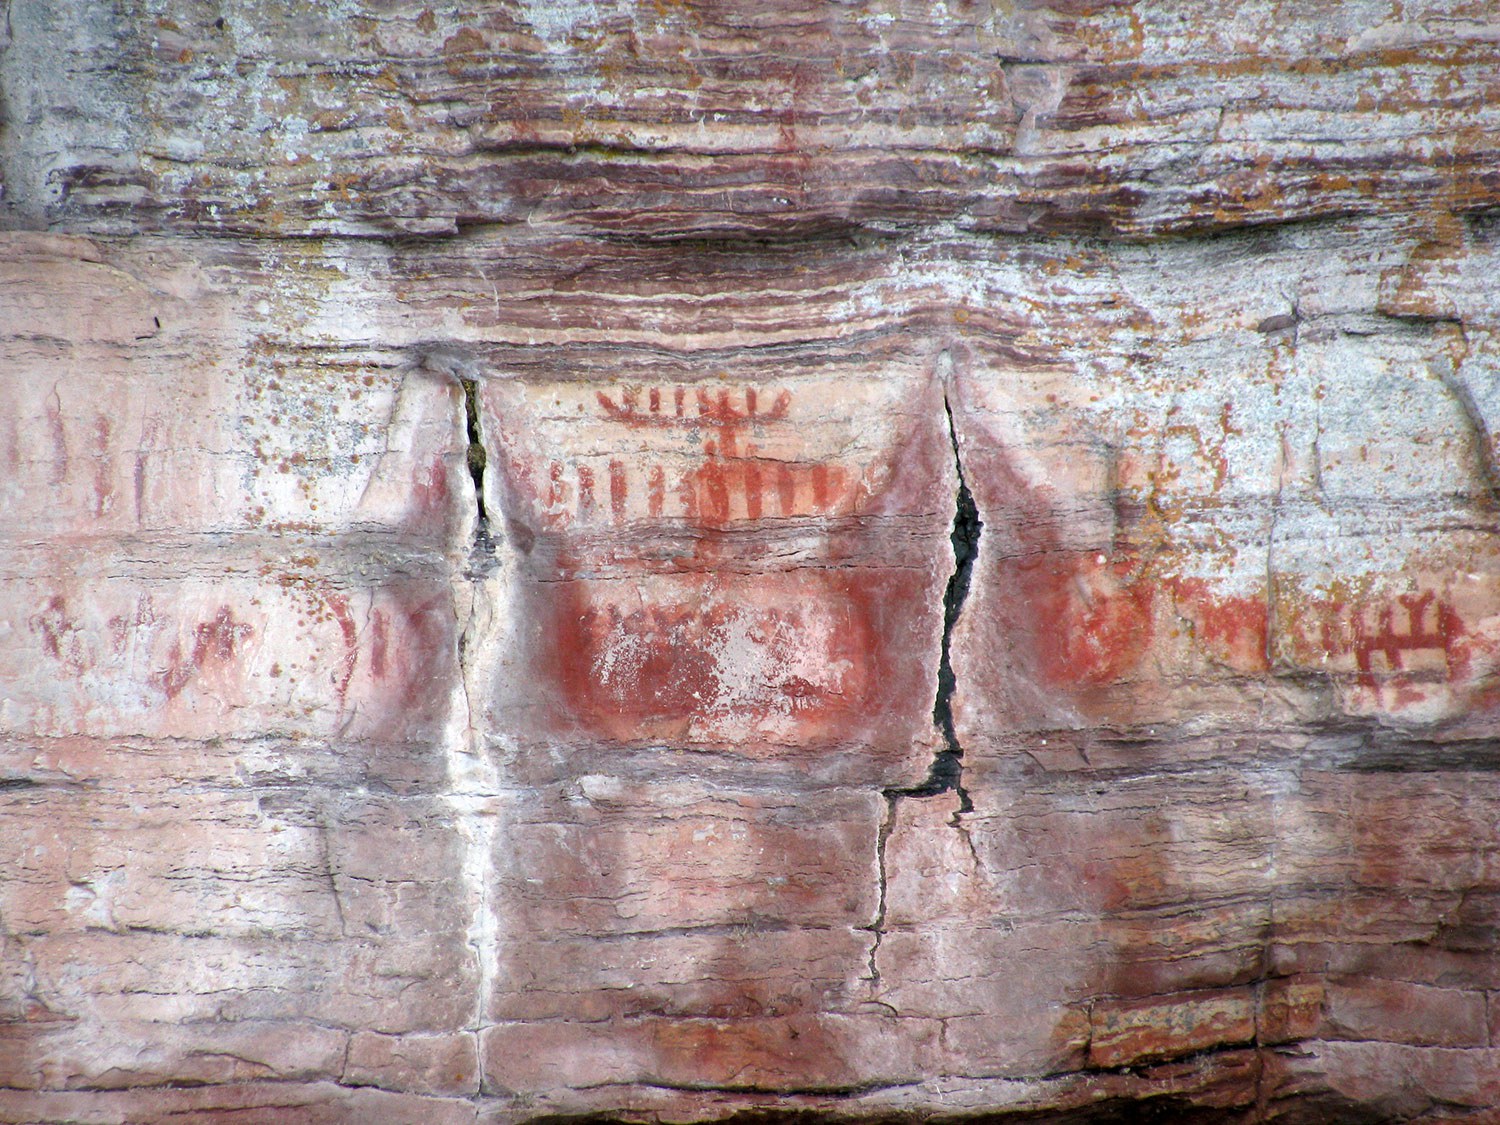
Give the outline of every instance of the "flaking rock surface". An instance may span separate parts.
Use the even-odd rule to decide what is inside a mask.
[[[22,1122],[694,1121],[767,1114],[850,1120],[1492,1121],[1500,1101],[1500,15],[1486,0],[1219,3],[954,0],[480,0],[0,0],[0,1120]]]

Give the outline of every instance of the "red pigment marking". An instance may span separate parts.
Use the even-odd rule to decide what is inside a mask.
[[[41,632],[43,651],[49,656],[60,661],[63,659],[62,648],[62,639],[72,631],[72,622],[67,616],[65,599],[60,595],[55,595],[48,599],[44,609],[31,617],[28,622],[33,631]]]
[[[434,457],[424,473],[415,465],[412,471],[413,483],[414,517],[411,522],[416,530],[428,532],[441,530],[446,524],[450,508],[450,491],[446,467],[441,457]]]
[[[397,645],[399,676],[395,712],[405,724],[428,723],[440,720],[448,704],[448,697],[445,688],[454,658],[453,625],[450,596],[445,594],[414,598],[399,596],[397,606],[400,616]]]
[[[68,452],[59,393],[55,386],[52,397],[46,409],[48,427],[53,446],[53,456],[49,484],[60,485],[65,480]]]
[[[1292,602],[1287,611],[1294,614],[1292,628],[1301,661],[1314,666],[1332,658],[1350,658],[1354,664],[1357,684],[1370,690],[1381,686],[1382,679],[1400,692],[1420,670],[1410,667],[1415,654],[1441,655],[1444,679],[1451,682],[1466,675],[1471,655],[1464,641],[1466,631],[1457,611],[1431,591],[1397,596],[1393,603],[1351,603],[1340,600],[1303,602],[1300,612]],[[1196,640],[1215,656],[1242,673],[1268,671],[1269,614],[1263,598],[1245,597],[1214,598],[1209,583],[1200,579],[1169,579],[1163,584],[1171,589],[1194,624]]]
[[[659,466],[653,466],[650,470],[648,478],[648,515],[653,518],[658,518],[662,515],[664,495],[664,483],[665,475],[663,469]]]
[[[1467,669],[1468,653],[1457,644],[1466,633],[1461,619],[1449,604],[1437,601],[1434,591],[1396,597],[1396,604],[1350,606],[1343,602],[1329,602],[1321,615],[1319,634],[1323,653],[1330,656],[1353,656],[1357,670],[1357,682],[1364,688],[1377,688],[1382,673],[1398,679],[1407,671],[1407,655],[1425,652],[1443,655],[1444,678],[1450,681]],[[1376,668],[1376,656],[1383,658],[1384,668]]]
[[[334,682],[340,705],[345,703],[357,660],[358,650],[358,631],[345,596],[331,591],[325,584],[323,599],[340,627],[345,650],[341,662],[342,668]]]
[[[1173,578],[1162,583],[1172,593],[1193,623],[1195,640],[1215,658],[1243,674],[1268,671],[1269,615],[1265,597],[1215,597],[1209,582],[1202,579]]]
[[[552,461],[548,468],[549,485],[540,499],[545,524],[556,531],[603,516],[618,524],[628,516],[632,477],[636,472],[644,477],[647,509],[653,519],[668,515],[667,498],[672,497],[681,517],[721,529],[737,518],[760,519],[766,514],[766,492],[773,478],[782,516],[830,515],[851,511],[860,499],[857,478],[841,465],[827,464],[768,463],[746,436],[746,428],[785,420],[791,404],[790,391],[777,391],[768,408],[760,391],[698,388],[692,392],[692,411],[688,411],[687,388],[675,388],[680,413],[662,413],[659,389],[643,410],[639,389],[627,387],[616,392],[595,391],[596,400],[609,420],[634,427],[673,427],[701,433],[709,426],[699,466],[669,482],[663,465],[647,463],[634,470],[629,462],[611,459],[608,469],[609,504],[606,513],[595,468]],[[529,475],[518,468],[508,468],[511,482],[525,484]]]
[[[103,517],[109,506],[113,491],[111,485],[112,461],[108,454],[111,429],[109,420],[101,415],[96,421],[95,428],[96,454],[94,468],[94,513],[96,517]]]
[[[212,621],[198,624],[195,628],[191,655],[184,659],[180,642],[174,641],[169,654],[167,669],[154,678],[154,682],[160,687],[169,699],[175,699],[208,663],[224,664],[235,657],[238,644],[253,633],[253,628],[247,624],[236,622],[229,607],[221,607]]]
[[[689,416],[686,410],[687,389],[679,385],[674,390],[674,414],[661,415],[659,390],[654,388],[648,393],[649,411],[643,413],[638,408],[638,392],[633,389],[622,390],[617,401],[604,391],[596,391],[596,401],[610,420],[634,426],[698,426],[703,424],[735,427],[779,421],[785,418],[791,403],[791,393],[785,389],[779,392],[768,410],[760,410],[757,389],[748,387],[742,394],[743,409],[735,404],[733,392],[729,389],[697,388],[695,394],[696,416]]]
[[[1133,550],[1116,547],[1111,555],[1063,548],[1057,528],[1055,502],[1050,490],[1033,487],[998,446],[980,445],[970,448],[968,477],[988,529],[979,559],[982,578],[997,595],[989,600],[1002,643],[1013,650],[1017,671],[1053,688],[1091,688],[1121,680],[1138,662],[1153,642],[1155,586]],[[990,545],[1008,535],[1014,540],[993,563],[985,562]]]
[[[783,464],[778,467],[777,493],[782,516],[790,516],[795,510],[795,499],[796,495],[795,478],[790,466]]]
[[[151,599],[145,596],[138,598],[135,612],[132,616],[118,615],[110,617],[109,624],[113,652],[117,656],[123,655],[132,629],[137,629],[154,624],[155,619]]]
[[[595,506],[594,497],[594,473],[592,469],[586,466],[579,466],[577,470],[578,490],[578,512],[581,519],[586,519],[592,515]]]
[[[148,457],[156,443],[160,419],[153,417],[144,427],[135,458],[133,474],[133,487],[136,519],[138,523],[143,520],[147,464]]]
[[[546,503],[548,523],[553,526],[562,526],[566,521],[565,508],[572,491],[564,480],[564,467],[561,463],[554,461],[549,464]]]
[[[389,625],[387,615],[379,609],[372,611],[371,620],[371,672],[376,679],[384,679],[387,669],[387,654]]]
[[[714,443],[710,442],[705,444],[705,452],[708,459],[698,472],[702,488],[703,502],[699,510],[705,523],[722,525],[728,522],[730,513],[729,500],[729,487],[724,463],[718,459]]]
[[[827,509],[830,492],[829,472],[827,464],[820,464],[814,466],[812,472],[812,484],[814,500],[818,508]]]
[[[754,460],[744,463],[744,490],[747,518],[758,521],[762,515],[762,495],[760,467]]]
[[[839,464],[764,459],[753,436],[755,426],[788,419],[793,396],[788,390],[678,386],[670,394],[628,387],[593,392],[606,420],[634,427],[676,427],[701,437],[699,462],[679,474],[667,462],[637,466],[625,458],[609,462],[609,506],[596,514],[619,522],[630,510],[632,484],[644,491],[644,508],[653,519],[679,517],[697,528],[691,556],[675,558],[673,570],[643,583],[572,578],[592,568],[592,555],[578,557],[565,538],[548,566],[550,580],[534,589],[536,615],[547,652],[544,665],[561,693],[556,718],[614,739],[763,740],[773,729],[781,739],[854,738],[894,710],[904,713],[926,692],[922,654],[886,640],[928,619],[930,575],[902,568],[862,567],[749,576],[723,566],[731,545],[723,532],[746,517],[831,515],[867,503],[905,512],[914,486],[898,469],[913,459],[905,446],[890,452],[892,472],[871,477],[906,481],[904,492],[885,501],[862,490],[861,475]],[[603,484],[589,465],[548,462],[540,497],[529,488],[524,472],[500,458],[510,492],[537,501],[548,529],[564,532],[589,516]],[[578,504],[567,503],[568,484],[578,480]]]
[[[625,508],[627,496],[626,483],[623,464],[617,460],[611,460],[609,467],[611,511],[614,518],[617,522],[622,522],[625,517]]]
[[[921,694],[922,661],[910,652],[891,648],[881,630],[891,631],[891,607],[921,605],[922,575],[858,570],[747,577],[685,573],[671,581],[670,592],[642,602],[634,589],[612,598],[604,583],[578,579],[546,584],[541,611],[565,713],[597,732],[618,739],[750,738],[765,724],[792,723],[800,738],[855,737],[864,725]]]
[[[1094,552],[1019,564],[1033,592],[1035,650],[1043,677],[1051,684],[1097,685],[1114,682],[1138,661],[1152,639],[1152,585],[1131,575],[1135,569],[1130,560],[1098,563]]]

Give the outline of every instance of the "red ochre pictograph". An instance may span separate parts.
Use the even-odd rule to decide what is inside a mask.
[[[1451,606],[1438,600],[1433,590],[1417,594],[1397,595],[1394,604],[1356,607],[1352,610],[1340,607],[1321,622],[1322,651],[1353,658],[1360,686],[1374,689],[1385,675],[1394,674],[1431,679],[1449,680],[1459,668],[1455,644],[1465,634],[1462,622]]]
[[[558,545],[534,594],[547,672],[563,696],[569,721],[610,740],[728,744],[813,742],[847,737],[872,722],[905,690],[920,699],[923,651],[906,638],[930,613],[927,573],[869,557],[874,539],[843,527],[846,518],[884,506],[899,448],[886,451],[880,464],[858,464],[818,455],[798,428],[794,392],[780,387],[683,384],[595,391],[585,405],[613,448],[632,448],[631,431],[644,436],[637,455],[526,456],[519,441],[500,459],[514,504],[524,521],[554,536]],[[656,537],[686,533],[689,547],[663,561]],[[776,527],[796,526],[802,547],[790,554],[774,541]]]
[[[1323,673],[1359,693],[1365,704],[1392,714],[1416,704],[1428,703],[1431,689],[1469,690],[1474,679],[1473,658],[1482,645],[1466,626],[1459,610],[1435,588],[1390,595],[1337,596],[1301,594],[1292,583],[1276,597],[1277,636],[1269,639],[1273,622],[1266,596],[1215,596],[1211,583],[1201,579],[1167,579],[1161,587],[1171,591],[1179,611],[1192,623],[1195,642],[1207,655],[1242,675],[1271,672],[1273,653],[1279,668]]]
[[[990,593],[982,602],[984,645],[979,664],[959,673],[1025,708],[1061,698],[1087,708],[1112,706],[1101,690],[1151,680],[1183,658],[1171,649],[1180,645],[1230,675],[1255,676],[1316,673],[1326,676],[1345,692],[1345,706],[1361,712],[1426,714],[1500,704],[1500,694],[1488,687],[1485,670],[1496,663],[1493,641],[1464,617],[1464,608],[1441,581],[1421,582],[1393,573],[1312,588],[1294,576],[1278,576],[1273,592],[1228,593],[1214,578],[1174,575],[1161,560],[1131,543],[1127,523],[1114,544],[1090,550],[1067,545],[1057,513],[1078,504],[1029,479],[1005,444],[988,435],[970,444],[966,472],[982,509],[989,558],[982,553],[975,575]],[[1008,681],[1027,682],[1041,694],[1010,694]]]
[[[605,420],[632,429],[674,430],[695,440],[695,466],[685,469],[645,457],[600,456],[571,460],[549,459],[541,497],[545,526],[553,531],[595,525],[621,525],[633,520],[683,519],[717,527],[736,520],[848,514],[858,501],[856,483],[845,467],[825,461],[798,462],[764,456],[753,437],[756,430],[786,422],[791,402],[790,391],[675,387],[595,392],[595,402]]]

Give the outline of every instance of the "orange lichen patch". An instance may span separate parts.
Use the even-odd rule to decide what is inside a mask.
[[[1267,981],[1262,1001],[1259,1034],[1261,1042],[1271,1044],[1289,1042],[1316,1035],[1323,1024],[1326,987],[1322,981],[1312,977],[1292,977]]]
[[[1193,993],[1144,1000],[1100,1003],[1091,1012],[1090,1066],[1103,1067],[1131,1065],[1178,1056],[1212,1048],[1250,1043],[1256,1032],[1255,996],[1249,988],[1206,993]]]
[[[288,561],[291,569],[277,573],[274,567],[262,567],[262,574],[300,601],[304,616],[298,619],[298,624],[315,626],[332,621],[338,625],[344,650],[336,672],[332,674],[332,683],[340,705],[345,704],[357,661],[359,644],[358,630],[346,595],[336,590],[326,578],[318,572],[319,560],[315,555],[293,556]]]
[[[1377,309],[1394,316],[1447,317],[1455,314],[1452,299],[1441,291],[1444,281],[1455,280],[1463,262],[1466,227],[1462,220],[1450,213],[1441,213],[1431,221],[1426,238],[1415,247],[1404,264],[1386,269],[1381,276]]]

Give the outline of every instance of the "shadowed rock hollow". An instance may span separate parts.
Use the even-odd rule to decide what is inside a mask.
[[[1500,17],[1487,1],[1295,3],[688,0],[440,4],[435,0],[0,0],[0,1120],[23,1122],[1011,1121],[1016,1123],[1489,1121],[1500,1105]]]

